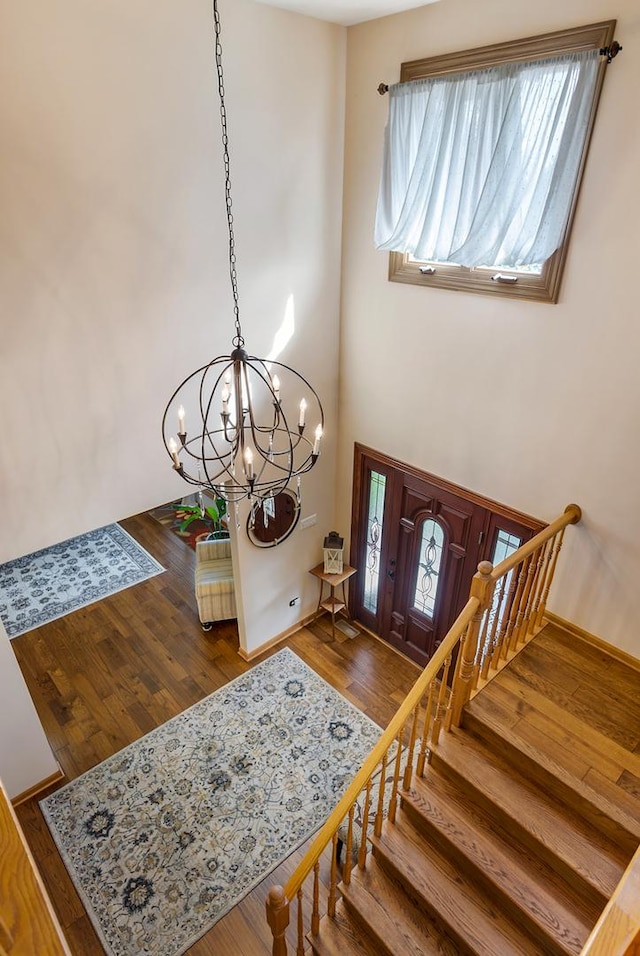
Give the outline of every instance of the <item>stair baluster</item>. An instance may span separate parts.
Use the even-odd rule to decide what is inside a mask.
[[[451,665],[452,658],[450,654],[445,660],[443,672],[440,682],[436,708],[431,733],[431,743],[436,746],[439,738],[443,722],[446,717],[450,695],[448,684],[449,672]]]
[[[297,893],[297,943],[296,956],[305,956],[304,933],[303,897],[303,891],[301,886]]]
[[[386,751],[383,756],[381,764],[380,777],[380,784],[376,814],[374,825],[374,834],[379,837],[382,831],[382,827],[384,810],[384,800],[386,785],[386,774],[388,758],[388,751]]]
[[[539,548],[538,557],[533,586],[531,592],[526,620],[526,624],[523,638],[526,642],[527,637],[533,633],[541,595],[540,588],[544,577],[548,545],[547,541]]]
[[[352,865],[353,837],[353,824],[355,805],[354,803],[350,808],[348,816],[348,824],[345,857],[343,868],[343,881],[347,886],[350,882]]]
[[[403,781],[403,786],[406,790],[410,785],[411,780],[413,773],[413,763],[414,753],[417,735],[417,729],[420,709],[422,701],[419,701],[414,710],[409,745],[407,752],[407,756]]]
[[[358,859],[358,867],[365,870],[367,857],[368,843],[367,836],[368,832],[372,781],[373,780],[369,779],[366,786],[363,813],[363,820]]]
[[[546,581],[543,595],[538,614],[537,624],[541,625],[545,610],[550,589],[555,573],[558,558],[562,547],[564,535],[564,527],[558,534],[555,539],[552,558],[550,563],[548,576]],[[571,507],[578,507],[576,506],[568,506]]]
[[[327,909],[328,914],[332,919],[335,915],[337,891],[337,874],[338,844],[338,832],[333,833],[332,843],[330,881],[328,902]]]
[[[491,612],[492,603],[483,612],[481,627],[476,654],[472,684],[472,690],[476,689],[479,680],[481,676],[483,662],[487,657],[489,641],[489,630],[491,622]]]
[[[523,644],[527,630],[530,599],[538,563],[538,555],[536,551],[530,557],[526,565],[526,572],[523,590],[520,603],[516,625],[513,637],[513,649],[516,650]]]
[[[517,577],[515,596],[510,611],[504,645],[505,661],[514,651],[516,646],[518,621],[521,619],[521,607],[530,559],[528,555],[520,565],[518,573],[514,570],[514,577]]]
[[[507,637],[509,629],[509,623],[513,606],[518,577],[515,568],[511,573],[507,572],[503,577],[504,580],[509,582],[508,592],[504,607],[504,613],[501,617],[499,625],[499,632],[491,663],[491,670],[495,672],[499,667],[501,661],[506,661],[508,654],[508,641]]]
[[[420,751],[417,764],[417,774],[423,777],[430,734],[432,717],[434,711],[436,687],[436,681],[434,680],[429,683],[427,705],[424,720],[420,747]]]
[[[395,759],[391,798],[389,803],[388,814],[388,819],[393,823],[395,819],[397,805],[399,784],[402,755],[403,733],[403,729],[401,729],[396,740],[396,754]]]
[[[490,668],[494,667],[494,657],[499,651],[500,624],[504,613],[505,606],[504,602],[507,590],[506,586],[509,576],[505,574],[501,579],[499,585],[494,592],[494,599],[490,608],[487,613],[487,619],[490,623],[490,628],[481,667],[481,678],[486,681]]]
[[[319,903],[320,863],[317,859],[313,869],[314,876],[313,881],[313,899],[311,923],[311,931],[313,935],[317,935],[319,931],[320,914]]]

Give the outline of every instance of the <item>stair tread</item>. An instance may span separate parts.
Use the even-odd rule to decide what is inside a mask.
[[[469,878],[451,863],[414,828],[404,810],[400,809],[397,814],[396,822],[385,827],[380,838],[372,837],[376,860],[401,882],[406,890],[462,947],[465,952],[472,952],[477,956],[494,956],[507,953],[511,956],[539,956],[539,946],[516,926],[512,924],[488,898],[477,889]]]
[[[619,776],[625,764],[616,761],[617,754],[612,754],[610,748],[603,748],[603,736],[582,724],[573,723],[564,710],[553,708],[546,699],[534,701],[526,698],[506,686],[503,681],[494,680],[486,690],[485,699],[493,706],[495,701],[503,708],[509,708],[516,716],[513,728],[510,732],[519,737],[525,736],[533,745],[537,740],[545,750],[550,749],[550,754],[569,772],[579,772],[572,769],[579,764],[582,778],[590,767],[598,767],[613,779]],[[640,770],[640,756],[636,758]],[[562,753],[562,760],[557,756]]]
[[[363,937],[358,923],[345,907],[343,901],[339,900],[336,905],[335,918],[324,915],[320,921],[319,933],[315,935],[308,933],[306,938],[316,956],[380,956],[380,951],[377,943],[372,940],[368,940]]]
[[[555,740],[562,741],[571,754],[577,749],[589,757],[583,757],[588,766],[597,770],[602,766],[606,772],[615,767],[618,771],[612,779],[616,779],[625,768],[640,776],[640,755],[630,751],[598,729],[563,708],[558,702],[547,697],[537,688],[520,679],[519,674],[510,675],[506,670],[492,683],[486,698],[477,703],[492,706],[496,697],[508,702],[512,710],[526,715],[528,720],[532,714],[535,722],[544,721],[543,725],[550,728]],[[636,820],[640,811],[638,800],[628,798],[624,791],[616,792],[613,803]],[[547,735],[543,732],[540,736],[540,748],[546,751]],[[517,737],[521,736],[519,724],[514,731]],[[636,684],[640,685],[640,677]]]
[[[622,830],[628,834],[634,850],[640,840],[640,819],[626,811],[580,780],[570,774],[550,757],[542,751],[521,738],[514,742],[512,733],[501,724],[492,711],[492,704],[488,697],[484,701],[481,694],[466,706],[463,722],[463,726],[477,728],[478,723],[493,735],[504,741],[506,746],[512,745],[516,747],[519,754],[545,774],[556,781],[572,795],[572,805],[579,802],[590,805],[602,821],[603,825],[608,821],[612,821]]]
[[[527,928],[545,942],[550,936],[558,953],[579,953],[599,915],[600,909],[573,893],[555,873],[523,846],[515,845],[499,832],[492,820],[452,782],[443,777],[433,768],[429,768],[426,779],[415,778],[409,791],[403,792],[403,804],[438,841],[449,857],[454,853],[459,865],[472,868],[474,877],[482,880],[500,899],[509,912],[520,911],[526,918]]]
[[[544,695],[546,699],[562,708],[571,716],[581,720],[587,719],[589,726],[593,727],[626,749],[631,750],[636,746],[640,732],[640,705],[637,699],[637,692],[640,687],[640,682],[636,683],[635,693],[621,701],[621,688],[602,671],[598,671],[599,679],[597,685],[585,683],[583,669],[572,669],[563,662],[559,666],[556,658],[534,646],[529,652],[515,658],[511,672],[522,684]]]
[[[378,864],[375,858],[369,855],[364,871],[357,868],[352,872],[351,883],[347,886],[341,885],[344,906],[354,914],[356,920],[363,924],[379,943],[378,954],[386,953],[390,956],[459,956],[460,951],[453,941],[446,937],[403,890]]]
[[[480,741],[462,731],[452,731],[442,737],[432,756],[432,764],[437,769],[448,768],[469,783],[475,792],[489,799],[497,810],[499,817],[517,832],[527,835],[571,869],[604,901],[610,898],[628,862],[628,855],[586,821],[576,815],[569,815],[566,809],[550,796],[524,777]]]

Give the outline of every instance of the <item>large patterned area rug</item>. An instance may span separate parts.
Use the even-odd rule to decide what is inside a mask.
[[[334,690],[291,651],[286,648],[40,802],[63,859],[109,956],[179,956],[322,824],[380,734],[381,729]]]
[[[12,638],[160,573],[165,569],[125,531],[116,523],[0,565],[0,616],[5,626],[8,636]]]

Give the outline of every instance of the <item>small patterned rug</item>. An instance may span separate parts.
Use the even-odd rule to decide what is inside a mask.
[[[0,565],[0,615],[10,639],[160,573],[165,569],[125,531],[117,524],[113,524]]]
[[[40,802],[42,810],[68,870],[109,956],[180,956],[323,823],[381,733],[380,728],[333,689],[291,651],[286,648]]]

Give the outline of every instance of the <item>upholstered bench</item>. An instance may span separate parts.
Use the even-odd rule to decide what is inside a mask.
[[[209,630],[215,621],[237,618],[230,539],[208,539],[197,541],[196,548],[195,591],[199,616],[203,630]]]

